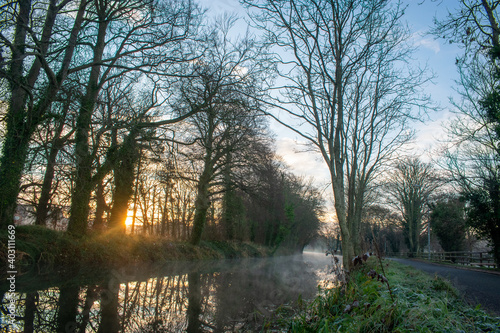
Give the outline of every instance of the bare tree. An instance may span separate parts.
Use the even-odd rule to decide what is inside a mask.
[[[188,60],[181,42],[192,34],[199,12],[196,6],[190,1],[171,1],[133,0],[121,1],[63,0],[31,1],[12,1],[2,6],[0,45],[2,52],[0,63],[0,77],[4,95],[2,99],[9,101],[5,122],[6,132],[0,159],[0,184],[4,190],[0,195],[0,224],[11,223],[16,204],[22,174],[32,136],[40,124],[54,116],[50,111],[62,91],[76,91],[70,97],[79,101],[75,130],[75,157],[77,163],[69,229],[71,233],[82,234],[85,229],[91,189],[92,160],[89,148],[90,130],[92,115],[96,107],[99,93],[108,80],[133,73],[147,73],[153,82],[159,81],[159,76],[174,73],[173,64]]]
[[[383,249],[384,253],[390,252],[400,252],[400,244],[404,242],[403,237],[402,225],[401,221],[402,217],[398,214],[398,210],[394,210],[389,206],[376,204],[372,204],[365,209],[363,219],[363,232],[367,249],[373,248],[373,242],[378,242],[379,249]]]
[[[93,188],[92,175],[92,155],[89,149],[89,135],[92,116],[95,109],[100,91],[108,80],[133,73],[145,73],[155,81],[161,75],[175,75],[170,67],[174,64],[188,61],[181,42],[193,33],[193,21],[195,9],[189,1],[158,3],[152,1],[131,0],[127,1],[112,1],[96,2],[88,29],[95,29],[95,44],[92,48],[92,67],[84,84],[85,90],[82,95],[76,126],[75,145],[76,170],[74,179],[75,184],[72,196],[71,213],[67,231],[78,236],[84,234],[87,226],[90,196]],[[163,123],[173,123],[186,117],[183,115],[177,119],[167,120]]]
[[[349,268],[353,257],[361,250],[360,225],[365,196],[371,181],[383,163],[390,159],[394,152],[412,136],[407,124],[418,111],[427,105],[427,100],[420,97],[420,87],[427,79],[423,70],[410,68],[408,61],[413,49],[407,42],[409,35],[407,30],[401,23],[404,9],[399,2],[376,0],[357,1],[353,0],[291,0],[285,1],[243,0],[247,5],[257,10],[251,12],[256,26],[265,32],[269,46],[280,50],[273,61],[278,70],[278,93],[271,92],[271,98],[267,101],[279,111],[270,115],[276,120],[306,139],[318,149],[330,170],[336,212],[341,229],[344,267]],[[285,112],[286,116],[281,116],[279,112]]]
[[[36,217],[35,224],[40,225],[46,225],[47,218],[52,207],[50,203],[54,190],[53,185],[53,181],[56,174],[57,160],[58,155],[63,148],[68,145],[69,140],[72,136],[74,132],[72,129],[67,130],[66,115],[70,106],[65,104],[61,117],[58,120],[54,129],[50,128],[47,134],[52,137],[50,140],[41,140],[43,145],[44,141],[47,146],[46,148],[45,171],[43,181],[40,191],[40,196],[36,205]]]
[[[466,52],[456,60],[462,62],[469,60],[485,57],[490,57],[492,53],[496,53],[500,51],[500,29],[498,21],[498,2],[489,0],[459,0],[458,9],[456,12],[449,12],[446,18],[442,20],[435,18],[435,24],[431,32],[438,37],[446,39],[451,43],[455,43],[464,48]]]
[[[1,5],[2,14],[0,34],[0,78],[4,87],[2,99],[9,102],[5,121],[5,133],[0,160],[0,222],[2,226],[12,222],[20,186],[20,182],[32,135],[44,118],[62,86],[69,74],[70,67],[78,42],[78,38],[84,20],[84,16],[90,1],[86,0],[76,1],[67,0],[29,1],[8,2]]]
[[[422,162],[417,158],[408,158],[397,163],[394,171],[388,183],[387,192],[393,205],[403,217],[403,231],[410,253],[415,254],[420,250],[419,239],[423,227],[424,215],[428,212],[431,196],[441,184],[441,182],[431,164]]]
[[[229,32],[235,21],[234,17],[223,17],[217,21],[217,26],[207,33],[204,56],[192,64],[195,75],[182,83],[179,106],[188,110],[199,106],[201,111],[188,119],[185,140],[189,145],[188,156],[197,172],[196,178],[197,194],[195,201],[195,212],[191,240],[192,244],[198,244],[201,240],[212,198],[219,190],[214,190],[223,182],[221,177],[228,164],[236,165],[242,161],[252,141],[259,137],[264,129],[263,116],[259,115],[260,105],[256,100],[248,97],[255,95],[264,68],[254,61],[259,55],[259,49],[248,36],[233,42],[229,37]]]

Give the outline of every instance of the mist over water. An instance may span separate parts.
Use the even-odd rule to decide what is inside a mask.
[[[258,329],[279,305],[294,306],[299,298],[307,300],[316,296],[319,285],[333,279],[331,257],[321,253],[306,253],[300,255],[270,258],[170,263],[161,268],[153,268],[132,274],[114,270],[102,282],[76,285],[58,285],[35,291],[26,286],[26,291],[19,290],[16,302],[16,313],[19,319],[11,331],[22,331],[27,327],[33,327],[35,332],[222,332]],[[3,304],[7,302],[2,296]]]

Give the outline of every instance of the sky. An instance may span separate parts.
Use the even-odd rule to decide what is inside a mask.
[[[456,57],[461,51],[457,46],[442,39],[437,39],[427,33],[433,24],[434,17],[445,18],[448,11],[453,11],[459,2],[455,0],[401,0],[407,7],[404,18],[406,20],[412,34],[412,40],[418,51],[414,55],[415,61],[423,66],[426,65],[434,73],[435,77],[432,82],[426,86],[425,90],[435,104],[439,106],[439,110],[430,112],[425,122],[415,124],[417,135],[415,142],[411,145],[412,155],[420,156],[424,160],[430,161],[439,147],[440,142],[447,138],[443,125],[453,117],[452,108],[449,99],[456,95],[453,88],[458,77],[458,73],[455,64]],[[271,122],[270,128],[276,135],[277,154],[281,156],[285,162],[295,174],[314,178],[314,182],[320,189],[325,190],[325,195],[331,199],[328,170],[319,153],[309,152],[304,145],[305,141],[296,134],[275,122]],[[234,13],[243,18],[236,27],[243,33],[247,26],[244,20],[246,15],[245,10],[237,0],[199,0],[200,5],[208,10],[208,15],[220,15],[226,13]]]

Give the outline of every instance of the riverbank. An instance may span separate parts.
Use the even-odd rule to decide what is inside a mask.
[[[184,260],[262,257],[272,255],[271,249],[255,244],[243,242],[202,242],[198,247],[186,242],[172,242],[160,237],[156,237],[140,235],[125,235],[121,233],[105,232],[98,234],[92,234],[80,239],[72,237],[66,233],[53,230],[38,226],[17,226],[15,232],[15,244],[16,256],[14,262],[19,275],[29,273],[41,276],[55,273],[60,276],[67,274],[72,275],[76,272],[80,274],[90,274],[103,270],[120,268],[126,266]],[[9,262],[8,249],[8,234],[6,230],[0,232],[0,266],[6,267]]]
[[[281,328],[291,332],[406,332],[410,331],[429,332],[500,332],[500,319],[486,313],[478,307],[474,308],[466,304],[461,294],[447,281],[437,276],[432,277],[411,267],[387,260],[380,264],[376,257],[371,257],[366,263],[352,272],[347,282],[341,288],[320,290],[320,295],[311,302],[298,310],[282,307],[266,325],[267,329]]]

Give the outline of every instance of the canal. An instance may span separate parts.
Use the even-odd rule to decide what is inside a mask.
[[[164,265],[131,270],[127,269],[114,270],[106,274],[98,282],[60,283],[39,289],[24,285],[16,292],[14,301],[16,314],[15,326],[5,327],[0,332],[144,332],[228,332],[260,330],[264,322],[279,306],[294,307],[301,300],[313,299],[318,291],[318,285],[324,285],[333,279],[331,257],[320,253],[305,253],[300,255],[267,258],[188,262],[175,262]],[[2,298],[3,307],[10,303],[4,294]],[[7,323],[4,310],[0,316],[2,323]]]

